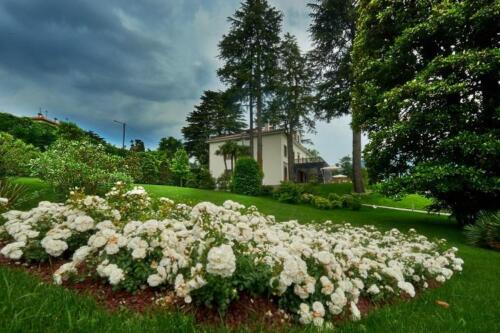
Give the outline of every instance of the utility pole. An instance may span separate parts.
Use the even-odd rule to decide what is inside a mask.
[[[126,123],[124,122],[119,121],[115,120],[112,120],[115,122],[122,125],[122,149],[125,149],[125,139],[126,127]]]

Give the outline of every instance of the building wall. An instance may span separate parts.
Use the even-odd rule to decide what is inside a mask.
[[[284,167],[287,166],[287,158],[284,153],[284,147],[286,144],[286,136],[280,132],[274,135],[263,135],[263,170],[264,174],[263,185],[279,185],[284,179]],[[222,156],[217,156],[215,153],[224,142],[211,142],[209,145],[209,169],[213,177],[217,178],[221,176],[225,170]],[[301,157],[307,157],[307,151],[301,146],[295,143],[294,147],[295,153],[299,152]],[[257,158],[257,138],[254,138],[254,158]],[[249,141],[247,140],[239,140],[236,142],[249,146]],[[228,169],[230,166],[230,160],[227,160]]]

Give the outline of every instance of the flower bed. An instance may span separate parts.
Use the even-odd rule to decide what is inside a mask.
[[[221,207],[205,201],[193,207],[164,198],[154,200],[140,187],[129,189],[119,183],[106,197],[86,196],[79,191],[72,192],[69,200],[64,204],[41,202],[39,206],[27,212],[11,211],[2,214],[6,221],[0,229],[0,240],[9,243],[1,249],[0,253],[13,260],[44,261],[54,257],[69,259],[53,275],[55,283],[71,282],[89,274],[118,290],[134,291],[140,288],[171,288],[178,299],[186,303],[215,308],[223,312],[240,295],[257,295],[276,299],[281,308],[295,315],[300,323],[321,326],[326,322],[329,326],[333,319],[348,317],[357,321],[361,315],[358,306],[361,299],[383,303],[402,296],[414,297],[417,291],[428,287],[428,281],[444,282],[462,269],[463,261],[455,256],[457,248],[447,248],[444,240],[433,242],[411,230],[406,235],[394,229],[384,233],[371,226],[359,227],[327,221],[321,224],[302,225],[295,221],[277,223],[273,216],[261,214],[255,207],[247,207],[232,201],[226,201]]]

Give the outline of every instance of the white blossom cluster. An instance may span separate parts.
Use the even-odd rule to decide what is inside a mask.
[[[152,202],[142,188],[135,188],[128,193],[115,189],[106,198],[84,197],[65,205],[43,202],[36,208],[28,212],[12,211],[2,214],[7,221],[3,227],[11,241],[0,252],[10,259],[20,259],[23,255],[23,250],[34,239],[38,240],[48,255],[55,257],[65,254],[72,256],[71,261],[61,266],[54,274],[54,281],[60,284],[74,274],[78,274],[81,267],[93,269],[96,274],[114,286],[128,288],[137,284],[154,288],[163,286],[172,287],[178,297],[189,304],[203,288],[211,288],[211,280],[230,281],[238,274],[238,258],[250,258],[256,272],[264,270],[269,273],[259,284],[266,287],[277,297],[293,300],[283,306],[296,314],[301,323],[321,326],[337,316],[349,316],[353,321],[362,317],[357,305],[361,297],[376,301],[406,295],[413,297],[419,289],[427,288],[429,279],[444,282],[462,269],[463,261],[455,255],[457,248],[447,248],[444,240],[432,242],[412,229],[406,235],[395,229],[383,233],[372,226],[356,227],[346,224],[335,224],[329,221],[319,224],[300,224],[296,221],[276,222],[274,217],[260,214],[255,207],[247,207],[232,201],[226,201],[221,207],[206,201],[192,207],[164,198],[158,200],[155,213],[130,212],[136,209],[152,212]],[[88,235],[84,243],[72,253],[68,246],[68,238],[76,236]],[[82,206],[100,206],[101,213],[91,216]],[[107,220],[96,216],[115,216]],[[137,219],[123,219],[127,214]],[[116,206],[117,202],[128,210]]]
[[[7,206],[9,202],[10,201],[6,198],[0,197],[0,206]]]

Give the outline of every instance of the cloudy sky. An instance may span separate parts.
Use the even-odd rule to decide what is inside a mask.
[[[217,44],[228,28],[227,18],[239,7],[239,1],[231,0],[50,0],[1,0],[0,5],[0,111],[27,116],[35,115],[40,107],[49,112],[49,116],[74,122],[86,129],[95,131],[113,143],[121,145],[121,129],[114,119],[128,122],[127,139],[139,138],[144,140],[148,148],[155,148],[160,138],[171,135],[180,138],[186,115],[198,101],[203,90],[223,88],[215,73],[219,65]],[[351,136],[347,117],[328,124],[317,123],[317,133],[308,135],[324,158],[331,163],[350,153]],[[269,0],[284,13],[283,31],[296,35],[303,50],[311,48],[307,30],[310,22],[305,0]]]

